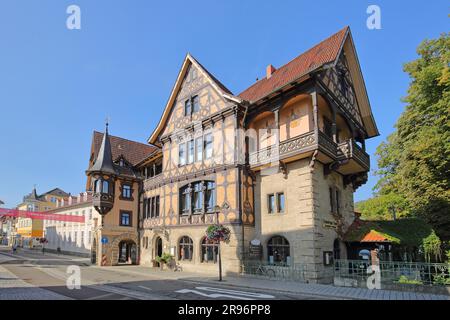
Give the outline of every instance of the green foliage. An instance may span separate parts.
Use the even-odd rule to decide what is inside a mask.
[[[432,257],[433,257],[435,261],[440,261],[441,259],[441,247],[442,243],[441,241],[434,231],[429,235],[429,236],[423,239],[423,243],[422,245],[424,250],[425,258],[427,262],[430,262]]]
[[[437,39],[424,41],[417,50],[420,58],[404,65],[404,69],[409,75],[412,81],[408,90],[408,94],[404,99],[406,107],[396,124],[396,131],[384,142],[377,148],[378,162],[377,174],[381,177],[375,188],[380,196],[385,196],[388,200],[395,195],[405,200],[405,205],[402,212],[409,216],[421,217],[432,225],[443,239],[450,239],[450,89],[450,34],[443,34]],[[378,201],[381,207],[385,206],[386,199],[377,199],[374,204]],[[385,208],[375,210],[375,215],[383,215]]]
[[[173,258],[173,256],[168,253],[164,253],[160,256],[158,256],[155,258],[156,262],[157,262],[161,264],[168,264]]]
[[[345,240],[351,242],[359,242],[367,234],[371,231],[374,231],[386,238],[392,243],[401,246],[414,248],[423,245],[425,239],[434,233],[433,229],[421,219],[403,219],[395,221],[360,221],[359,225],[349,230],[345,237]]]
[[[416,280],[410,279],[403,275],[401,275],[396,283],[405,284],[422,285],[423,283],[422,281],[418,280]]]
[[[450,285],[450,277],[448,275],[444,274],[441,274],[433,276],[433,284],[440,285]]]
[[[407,217],[409,214],[408,207],[405,199],[393,193],[387,194],[382,194],[364,201],[359,202],[355,204],[355,210],[361,213],[361,217],[367,220],[393,220],[393,211],[394,209],[397,218]]]

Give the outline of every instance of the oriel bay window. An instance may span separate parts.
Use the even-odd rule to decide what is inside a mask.
[[[94,189],[94,193],[98,193],[111,194],[111,196],[114,192],[113,193],[114,188],[113,185],[113,181],[112,179],[110,180],[104,177],[99,177],[95,180],[94,181],[93,185]]]
[[[183,236],[180,240],[179,245],[179,260],[192,260],[193,254],[193,242],[191,238],[187,236]]]
[[[187,185],[180,189],[180,214],[183,215],[195,214],[199,214],[207,212],[212,212],[214,207],[216,203],[215,188],[215,182],[211,181],[198,181]]]

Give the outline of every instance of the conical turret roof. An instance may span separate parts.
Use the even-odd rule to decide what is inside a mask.
[[[108,123],[106,126],[105,134],[103,135],[103,139],[96,159],[94,163],[88,170],[88,172],[98,172],[110,174],[116,174],[114,167],[112,156],[111,146],[108,131]]]

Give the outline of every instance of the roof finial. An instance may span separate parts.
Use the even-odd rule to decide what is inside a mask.
[[[108,133],[109,121],[109,117],[106,117],[105,121],[106,129],[106,133]]]

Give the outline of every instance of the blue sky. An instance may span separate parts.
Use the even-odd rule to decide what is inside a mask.
[[[402,70],[402,64],[416,58],[416,47],[424,38],[434,38],[449,30],[449,1],[322,1],[181,1],[49,0],[32,1],[2,0],[0,4],[0,199],[6,202],[6,207],[14,207],[35,183],[40,193],[58,186],[68,192],[77,193],[85,189],[85,176],[93,130],[103,130],[105,118],[110,117],[110,133],[130,139],[145,142],[158,121],[185,55],[189,51],[236,95],[264,74],[266,65],[281,66],[305,50],[347,25],[351,27],[373,111],[381,136],[367,141],[370,155],[393,129],[393,125],[405,106],[399,100],[406,94],[409,80]],[[66,8],[71,4],[79,5],[82,12],[81,30],[67,30],[66,25]],[[369,30],[366,26],[366,9],[371,3],[381,7],[382,30]],[[361,200],[371,196],[376,177],[370,174],[369,182],[357,191],[354,199]],[[372,155],[372,168],[377,164]]]

